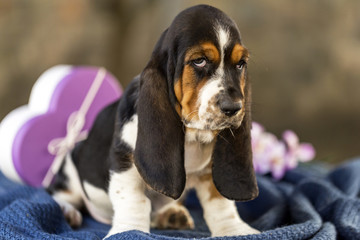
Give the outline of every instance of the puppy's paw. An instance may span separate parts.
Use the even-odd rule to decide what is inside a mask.
[[[66,220],[69,224],[71,227],[76,228],[81,226],[82,220],[82,216],[81,214],[74,206],[67,202],[58,198],[54,198],[54,200],[57,202],[61,209]]]
[[[151,226],[155,228],[162,229],[193,229],[194,227],[194,222],[190,214],[186,208],[184,206],[176,204],[173,204],[173,205],[165,207],[164,209],[160,210],[160,212],[156,215],[152,221]]]

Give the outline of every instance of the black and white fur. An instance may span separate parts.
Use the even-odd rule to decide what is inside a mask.
[[[81,214],[76,210],[85,204],[91,214],[100,221],[111,223],[112,227],[107,236],[133,229],[149,232],[150,226],[164,228],[194,228],[194,223],[187,209],[180,203],[187,189],[194,188],[204,210],[204,217],[213,236],[254,234],[259,232],[241,220],[233,200],[250,200],[257,197],[258,191],[252,164],[250,133],[250,86],[246,77],[246,58],[241,58],[236,64],[230,61],[229,56],[236,45],[241,45],[240,35],[235,23],[219,10],[205,5],[199,5],[181,12],[160,38],[147,65],[141,74],[133,80],[124,93],[121,99],[105,108],[98,116],[86,140],[79,143],[67,157],[53,184],[49,189],[73,226],[81,225]],[[218,56],[212,63],[205,55],[185,62],[191,48],[208,42],[215,50],[210,54]],[[185,81],[193,83],[196,89],[186,89]],[[193,101],[186,102],[182,96],[194,96]],[[185,112],[185,103],[188,108],[196,108],[191,114]]]

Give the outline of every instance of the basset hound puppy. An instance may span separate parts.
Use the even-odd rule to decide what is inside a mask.
[[[187,189],[195,189],[204,211],[204,218],[213,236],[254,234],[259,232],[242,221],[238,214],[234,201],[245,201],[253,199],[259,194],[252,163],[252,157],[250,128],[251,124],[250,107],[251,100],[250,85],[247,75],[248,50],[242,44],[239,31],[235,23],[219,9],[205,5],[199,5],[185,10],[176,17],[170,27],[164,31],[156,45],[149,62],[141,74],[130,83],[120,100],[106,107],[98,116],[86,140],[77,144],[75,148],[67,157],[61,169],[49,190],[72,225],[80,225],[82,215],[74,208],[79,208],[84,203],[93,217],[100,221],[113,224],[107,236],[133,229],[148,232],[150,227],[188,229],[194,227],[194,223],[188,211],[182,204]]]

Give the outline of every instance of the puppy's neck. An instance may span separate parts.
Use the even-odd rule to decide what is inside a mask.
[[[208,130],[203,130],[191,128],[186,128],[185,131],[185,141],[188,143],[196,142],[198,143],[205,144],[209,144],[213,142],[217,134],[217,132],[216,131]]]
[[[211,160],[211,156],[213,151],[214,144],[215,142],[216,132],[209,130],[202,130],[190,128],[186,128],[185,141],[185,167],[187,175],[202,172],[208,167]],[[189,183],[189,187],[193,184]]]

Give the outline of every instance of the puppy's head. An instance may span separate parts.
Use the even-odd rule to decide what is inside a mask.
[[[138,135],[135,153],[135,163],[144,180],[154,189],[171,197],[176,198],[180,196],[185,186],[184,151],[184,135],[185,129],[209,130],[214,136],[218,135],[212,156],[213,176],[214,183],[221,194],[228,198],[238,200],[248,200],[254,198],[257,194],[257,187],[252,165],[252,159],[250,137],[250,87],[246,77],[248,54],[246,48],[242,45],[239,32],[234,22],[218,9],[204,5],[200,5],[188,9],[182,12],[176,17],[171,25],[162,35],[155,48],[151,58],[147,66],[141,74],[141,84],[137,110],[139,119],[138,128]]]
[[[188,10],[178,16],[169,30],[169,34],[175,40],[172,51],[177,54],[177,62],[174,77],[174,90],[177,101],[176,108],[186,127],[196,129],[217,131],[232,127],[237,128],[240,126],[245,113],[245,107],[247,103],[245,98],[248,93],[248,89],[246,81],[246,66],[248,58],[248,52],[245,47],[241,44],[240,34],[234,22],[223,13],[216,9],[206,6],[200,6]],[[180,27],[184,25],[188,27]]]

